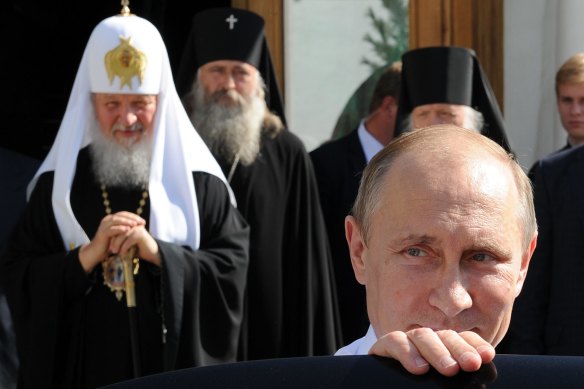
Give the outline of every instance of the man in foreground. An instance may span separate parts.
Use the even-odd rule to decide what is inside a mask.
[[[520,293],[536,243],[537,231],[530,182],[520,166],[497,144],[476,132],[449,125],[439,125],[409,132],[398,138],[374,157],[365,170],[352,216],[347,216],[345,224],[353,268],[358,281],[367,287],[367,306],[371,326],[366,336],[339,350],[336,355],[375,354],[396,358],[410,373],[423,374],[432,366],[444,375],[455,375],[459,370],[474,371],[494,358],[496,346],[506,333],[514,300]]]
[[[3,258],[2,274],[15,326],[20,361],[19,388],[92,388],[131,378],[163,371],[235,360],[243,310],[243,299],[248,258],[248,227],[232,204],[229,189],[220,168],[190,123],[174,87],[167,55],[161,36],[151,23],[132,14],[125,7],[122,14],[105,19],[92,32],[79,68],[68,106],[52,149],[31,183],[29,203]],[[129,318],[126,283],[130,278],[121,271],[126,258],[131,261],[136,296],[135,323]]]

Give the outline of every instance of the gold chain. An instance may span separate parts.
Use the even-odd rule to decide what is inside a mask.
[[[112,211],[110,206],[109,195],[106,185],[102,183],[100,187],[102,192],[103,203],[105,210],[106,215],[110,215]],[[136,213],[139,216],[141,216],[143,212],[143,208],[149,195],[148,189],[144,188],[142,194]],[[135,257],[133,260],[134,269],[133,271],[134,275],[137,275],[139,270],[139,258]]]
[[[107,188],[105,184],[101,184],[102,197],[103,199],[103,204],[105,208],[105,214],[110,215],[112,211],[110,206],[109,195]],[[148,189],[143,188],[142,196],[139,202],[139,206],[136,211],[136,214],[140,217],[143,212],[143,208],[149,195]]]

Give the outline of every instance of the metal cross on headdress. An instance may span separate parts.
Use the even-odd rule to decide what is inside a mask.
[[[232,14],[225,20],[228,24],[229,22],[229,29],[232,30],[233,30],[234,26],[234,24],[239,20],[235,18],[233,14]]]
[[[121,0],[122,9],[121,11],[121,15],[126,16],[130,15],[129,2],[129,0]]]

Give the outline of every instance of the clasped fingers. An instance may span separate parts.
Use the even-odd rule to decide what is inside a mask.
[[[145,225],[139,225],[132,228],[125,233],[116,236],[110,240],[109,250],[113,253],[117,253],[124,255],[129,251],[131,247],[135,246],[138,250],[136,255],[143,259],[160,266],[160,261],[158,245],[154,239],[145,228]]]
[[[102,219],[99,226],[94,240],[108,241],[112,238],[118,235],[127,233],[128,231],[137,226],[145,225],[145,220],[138,216],[129,212],[119,212],[115,214],[108,215]]]
[[[393,358],[399,361],[404,367],[408,371],[413,374],[423,374],[429,371],[429,364],[422,356],[412,341],[408,337],[407,333],[400,331],[393,331],[379,338],[369,351],[369,354]]]
[[[495,352],[493,347],[476,333],[469,331],[459,333],[453,330],[441,330],[437,331],[427,328],[419,328],[408,332],[408,337],[414,344],[424,359],[443,375],[451,376],[457,373],[460,369],[471,372],[479,370],[482,364],[489,362],[494,358]]]
[[[440,373],[446,376],[452,376],[458,373],[461,369],[465,371],[477,371],[483,363],[488,363],[495,357],[495,351],[493,346],[472,331],[457,332],[452,330],[443,330],[435,331],[430,328],[417,328],[406,332],[396,331],[379,338],[370,350],[370,354],[392,357],[397,360],[410,372],[414,374],[423,374],[428,371],[430,365]]]

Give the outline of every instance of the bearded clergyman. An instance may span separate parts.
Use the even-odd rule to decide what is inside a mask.
[[[182,105],[173,82],[166,48],[157,29],[149,22],[124,10],[122,14],[105,19],[94,28],[83,56],[64,117],[53,146],[29,186],[29,203],[3,258],[1,271],[15,326],[20,363],[19,388],[93,388],[147,374],[195,366],[235,361],[240,335],[248,258],[249,227],[235,207],[235,199],[219,166],[194,129]],[[135,305],[129,308],[130,290],[135,294]]]
[[[239,9],[222,8],[207,10],[195,16],[179,68],[177,85],[194,125],[219,162],[235,194],[239,210],[250,224],[250,260],[241,347],[238,354],[241,360],[325,354],[332,354],[338,341],[336,300],[332,279],[329,249],[312,165],[302,142],[285,127],[282,106],[264,34],[264,21],[258,14]]]

